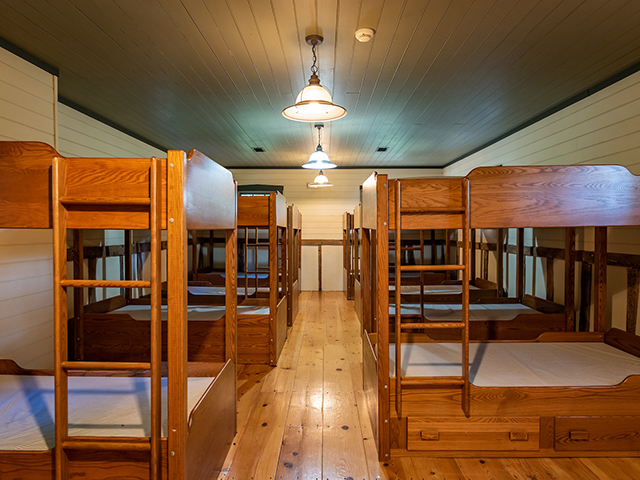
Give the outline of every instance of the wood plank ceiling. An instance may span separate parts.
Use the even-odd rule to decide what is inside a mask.
[[[640,0],[118,0],[0,0],[0,36],[60,70],[59,95],[167,148],[196,148],[228,167],[299,167],[315,147],[316,137],[312,124],[291,122],[280,115],[308,81],[312,50],[303,40],[306,34],[320,32],[326,39],[318,49],[321,82],[333,92],[334,102],[348,108],[346,118],[326,124],[322,146],[339,166],[356,167],[442,166],[498,137],[547,110],[640,62]],[[356,28],[373,27],[377,33],[370,43],[359,43],[354,36]],[[252,147],[264,147],[265,153],[255,153]],[[378,147],[388,147],[385,153],[376,152]]]

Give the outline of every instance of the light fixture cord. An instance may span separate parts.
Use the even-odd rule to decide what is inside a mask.
[[[322,127],[320,126],[317,127],[318,131],[318,147],[321,147],[321,133]]]
[[[318,71],[318,69],[316,65],[317,60],[316,51],[316,46],[315,42],[312,46],[313,63],[311,69],[312,75],[317,75]]]

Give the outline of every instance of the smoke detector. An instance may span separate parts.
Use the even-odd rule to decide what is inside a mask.
[[[356,31],[355,34],[356,39],[361,42],[366,42],[370,41],[373,37],[376,31],[370,28],[361,28]]]

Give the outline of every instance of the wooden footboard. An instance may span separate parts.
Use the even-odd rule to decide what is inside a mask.
[[[363,353],[363,388],[368,410],[373,435],[377,446],[379,437],[378,432],[378,376],[376,355],[367,331],[363,331],[362,337]]]
[[[286,340],[287,336],[287,302],[285,297],[283,297],[278,304],[276,310],[275,318],[276,324],[276,336],[275,340],[276,344],[276,358],[273,364],[275,365],[280,356]]]
[[[223,464],[236,432],[236,407],[235,403],[236,387],[235,383],[236,373],[236,365],[229,360],[214,380],[198,403],[189,415],[187,437],[187,478],[217,478],[222,468]]]

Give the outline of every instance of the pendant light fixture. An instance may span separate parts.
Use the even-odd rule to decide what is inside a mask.
[[[315,178],[313,183],[308,183],[307,186],[311,188],[330,187],[334,185],[330,183],[329,182],[328,178],[324,175],[322,170],[321,169],[319,173]]]
[[[335,168],[338,166],[336,164],[332,163],[327,153],[324,152],[321,145],[321,130],[325,125],[322,123],[318,123],[313,126],[318,129],[318,144],[316,150],[312,152],[308,159],[307,163],[302,165],[302,168],[311,169],[320,169],[318,170]]]
[[[333,103],[332,96],[328,89],[321,85],[317,74],[318,72],[316,51],[316,47],[323,42],[323,37],[319,35],[310,35],[305,38],[307,44],[312,45],[313,63],[311,70],[312,74],[309,80],[309,84],[303,88],[301,92],[297,96],[295,104],[284,109],[282,113],[284,117],[291,120],[304,122],[325,121],[330,121],[338,119],[346,115],[346,109]]]

